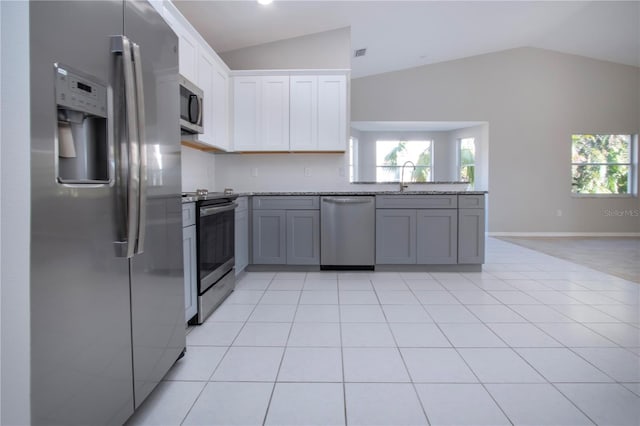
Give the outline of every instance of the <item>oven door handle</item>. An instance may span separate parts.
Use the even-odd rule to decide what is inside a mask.
[[[199,213],[200,217],[210,216],[211,215],[227,211],[235,210],[235,209],[238,205],[236,202],[232,202],[231,204],[219,207],[201,208]]]

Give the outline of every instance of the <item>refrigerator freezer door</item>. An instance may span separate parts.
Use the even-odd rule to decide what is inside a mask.
[[[147,213],[140,220],[145,241],[143,253],[135,255],[131,260],[131,289],[135,406],[139,406],[176,360],[186,345],[185,338],[182,233],[180,134],[178,95],[178,74],[177,37],[147,2],[126,2],[124,19],[125,35],[134,43],[140,46],[140,56],[142,60],[142,79],[144,83],[144,127],[146,156],[145,176],[140,178],[146,181],[146,206],[140,210]]]
[[[66,64],[108,85],[113,78],[109,35],[122,34],[122,1],[73,2],[30,2],[31,156],[31,268],[30,275],[31,323],[31,407],[33,424],[122,424],[133,412],[129,280],[129,265],[127,259],[115,257],[114,243],[118,238],[121,219],[114,206],[115,185],[105,184],[68,186],[57,182],[55,168],[55,140],[57,132],[56,103],[54,97],[54,63]],[[113,128],[108,126],[108,139],[112,152],[114,136]],[[109,168],[108,174],[113,183],[114,170]]]

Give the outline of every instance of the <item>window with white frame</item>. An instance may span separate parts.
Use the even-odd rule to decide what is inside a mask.
[[[411,161],[415,165],[415,169],[409,166],[405,168],[404,182],[427,182],[433,180],[433,144],[431,140],[408,140],[404,141],[396,140],[378,140],[376,143],[376,182],[397,182],[401,180],[402,167],[407,161]]]
[[[578,195],[628,195],[633,193],[633,180],[636,172],[633,161],[633,136],[629,134],[572,134],[572,193]]]
[[[471,137],[458,139],[458,177],[460,181],[464,181],[473,184],[475,180],[476,149],[475,138]]]
[[[358,156],[355,154],[358,149],[358,139],[352,136],[349,140],[349,178],[350,182],[354,182],[358,173],[358,167],[357,160]]]

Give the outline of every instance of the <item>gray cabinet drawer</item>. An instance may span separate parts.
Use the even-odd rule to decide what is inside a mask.
[[[183,227],[189,226],[191,225],[195,225],[196,217],[196,208],[195,203],[186,203],[182,205],[182,219]]]
[[[376,208],[381,209],[401,209],[405,208],[412,209],[449,208],[457,208],[457,195],[386,195],[384,196],[376,196]]]
[[[253,210],[314,210],[319,209],[319,196],[257,196],[253,198]]]
[[[458,195],[458,208],[478,208],[485,209],[484,195]]]

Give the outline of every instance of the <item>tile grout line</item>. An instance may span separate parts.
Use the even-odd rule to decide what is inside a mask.
[[[427,421],[427,425],[431,425],[433,423],[431,421],[417,389],[415,382],[414,382],[401,350],[396,337],[392,329],[386,313],[383,308],[383,305],[380,303],[380,308],[382,312],[385,319],[386,324],[389,331],[395,344],[395,348],[401,360],[408,378],[421,409],[424,416]],[[379,302],[380,302],[375,286],[374,287],[374,291]],[[409,286],[409,290],[413,296],[417,299],[411,288]],[[404,285],[408,287],[404,279],[400,278]],[[421,305],[420,305],[425,312],[427,310]],[[430,318],[428,311],[427,314]]]
[[[346,382],[344,362],[344,348],[342,328],[342,319],[340,299],[340,277],[338,273],[337,278],[337,282],[338,294],[337,298],[338,302],[337,306],[338,310],[338,318],[340,341],[340,346],[341,366],[342,378],[343,400],[343,410],[344,422],[345,426],[348,426],[348,419],[346,393]]]
[[[302,295],[302,291],[300,291],[297,301],[296,306],[295,312],[290,325],[289,330],[278,367],[274,380],[273,386],[269,398],[265,412],[263,420],[262,425],[265,426],[271,406],[275,392],[275,389],[278,382],[278,378],[284,359],[287,349],[288,342],[293,328],[295,318],[300,304],[300,300]],[[277,274],[276,274],[273,279],[277,278]],[[306,273],[305,275],[305,281],[306,279]]]
[[[259,302],[258,301],[243,324],[243,325],[238,331],[234,339],[226,349],[225,352],[207,380],[206,379],[205,384],[187,411],[187,412],[180,423],[180,425],[184,424],[190,413],[197,402],[202,395],[204,391],[207,387],[215,373],[218,369],[223,360],[227,355],[233,344],[233,343],[237,338],[248,321],[249,318],[257,306]],[[259,300],[261,300],[264,295],[264,290],[263,294]],[[205,323],[209,321],[209,317],[205,322]],[[201,346],[206,346],[205,344]]]
[[[462,356],[455,345],[451,341],[447,335],[437,322],[433,322],[443,336],[445,337],[451,346],[451,347],[462,360],[469,370],[476,378],[478,384],[480,385],[493,401],[500,411],[505,417],[511,425],[515,424],[511,419],[503,408],[494,397],[486,386],[480,379],[475,372],[468,363],[466,359]],[[472,315],[476,316],[481,323],[484,324],[480,318],[471,311],[467,309]],[[488,327],[485,323],[485,327],[489,328]]]

